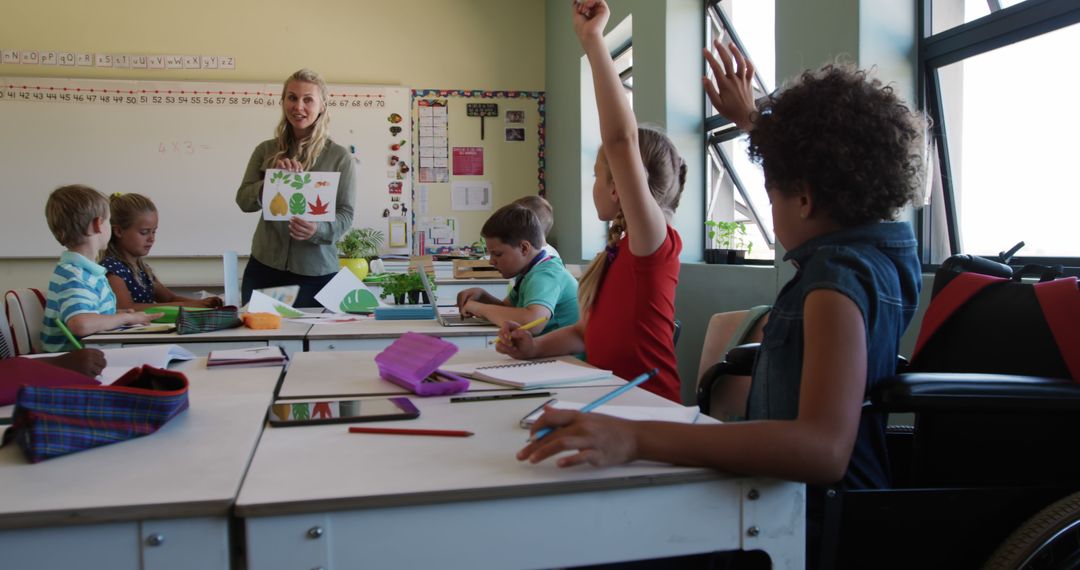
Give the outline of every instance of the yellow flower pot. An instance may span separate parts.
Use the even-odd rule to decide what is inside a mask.
[[[369,273],[368,263],[366,259],[362,258],[342,258],[338,260],[341,267],[348,267],[357,278],[363,280]]]

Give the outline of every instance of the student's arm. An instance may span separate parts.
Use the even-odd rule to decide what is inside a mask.
[[[629,227],[634,229],[629,234],[630,251],[636,256],[649,256],[665,242],[667,221],[662,210],[653,197],[648,187],[647,176],[641,157],[638,140],[638,125],[611,57],[603,39],[603,32],[610,14],[608,6],[601,0],[586,0],[573,6],[575,30],[591,66],[604,155],[614,180],[622,211]]]
[[[585,347],[584,337],[585,325],[584,320],[579,320],[575,325],[563,327],[539,337],[533,337],[532,332],[518,330],[522,323],[509,321],[502,324],[499,335],[501,340],[495,346],[497,351],[518,359],[526,359],[584,353]]]
[[[155,305],[164,305],[162,304],[190,307],[203,308],[221,307],[223,303],[222,298],[214,296],[203,299],[198,299],[179,295],[175,293],[161,282],[155,278],[154,282],[153,293],[156,301]],[[146,305],[140,308],[145,308],[153,305]],[[135,304],[138,310],[140,304]]]
[[[93,378],[100,374],[102,370],[106,367],[107,362],[103,352],[97,349],[78,349],[57,356],[47,357],[41,359],[49,364],[68,369]]]
[[[472,287],[460,291],[457,296],[456,302],[459,312],[464,316],[470,316],[465,307],[471,301],[484,304],[507,304],[504,300],[495,297],[482,288],[478,287]]]
[[[110,315],[106,315],[94,313],[81,313],[68,318],[65,323],[69,330],[77,337],[83,337],[127,325],[140,325],[149,324],[153,320],[162,316],[162,313],[127,312],[120,312]]]
[[[118,310],[126,310],[141,311],[150,307],[167,305],[172,306],[205,307],[220,306],[221,300],[215,297],[205,300],[201,300],[179,296],[174,293],[158,281],[154,281],[153,293],[155,299],[155,303],[140,303],[134,302],[125,281],[119,276],[112,274],[107,274],[108,282],[116,297]]]
[[[852,300],[833,290],[816,290],[807,295],[804,307],[804,359],[798,416],[795,420],[752,421],[728,424],[698,426],[663,422],[631,422],[601,415],[555,410],[545,413],[532,428],[559,426],[552,434],[523,448],[517,458],[535,463],[564,450],[580,450],[575,454],[560,457],[556,464],[563,467],[586,462],[596,465],[606,465],[644,459],[684,465],[705,466],[729,472],[767,476],[816,483],[831,483],[841,479],[847,468],[857,433],[867,369],[865,331],[862,314]]]
[[[732,42],[727,49],[718,39],[714,41],[715,54],[706,47],[703,53],[714,75],[714,79],[703,77],[704,88],[709,99],[719,114],[730,120],[740,129],[749,132],[753,127],[752,119],[756,109],[752,88],[754,69],[752,62],[746,59]]]
[[[504,301],[497,304],[487,304],[474,301],[468,301],[462,314],[469,314],[478,316],[488,319],[500,327],[506,322],[511,321],[519,323],[528,323],[540,318],[551,319],[552,312],[542,305],[529,305],[525,307],[507,306]],[[544,327],[539,327],[531,332],[536,334]]]

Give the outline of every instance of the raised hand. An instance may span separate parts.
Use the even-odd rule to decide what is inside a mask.
[[[732,42],[727,48],[718,40],[714,40],[714,52],[706,48],[703,52],[715,78],[703,77],[703,83],[707,96],[718,113],[733,122],[742,130],[749,131],[753,128],[752,118],[756,110],[752,89],[754,74],[753,64],[742,55]]]
[[[583,0],[574,2],[572,6],[573,14],[573,24],[575,32],[582,44],[591,39],[602,38],[604,30],[610,16],[610,10],[604,0]]]

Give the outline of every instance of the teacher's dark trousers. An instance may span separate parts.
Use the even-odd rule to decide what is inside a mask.
[[[253,257],[250,257],[243,273],[241,286],[242,304],[247,304],[250,299],[252,290],[289,285],[300,285],[300,290],[293,307],[320,307],[314,297],[337,273],[319,276],[306,276],[276,269],[263,264]]]

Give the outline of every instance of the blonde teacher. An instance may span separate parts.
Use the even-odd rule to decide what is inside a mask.
[[[245,304],[254,289],[299,284],[300,290],[294,306],[319,306],[313,297],[338,271],[335,243],[352,225],[355,203],[353,162],[346,149],[329,138],[329,113],[326,106],[327,92],[325,81],[314,71],[301,69],[290,76],[284,83],[281,100],[282,115],[274,138],[260,143],[252,154],[235,200],[243,212],[261,212],[263,179],[268,168],[296,171],[339,172],[340,176],[336,199],[336,214],[334,222],[310,222],[294,216],[288,222],[259,219],[252,242],[251,255],[242,278],[242,297]]]

